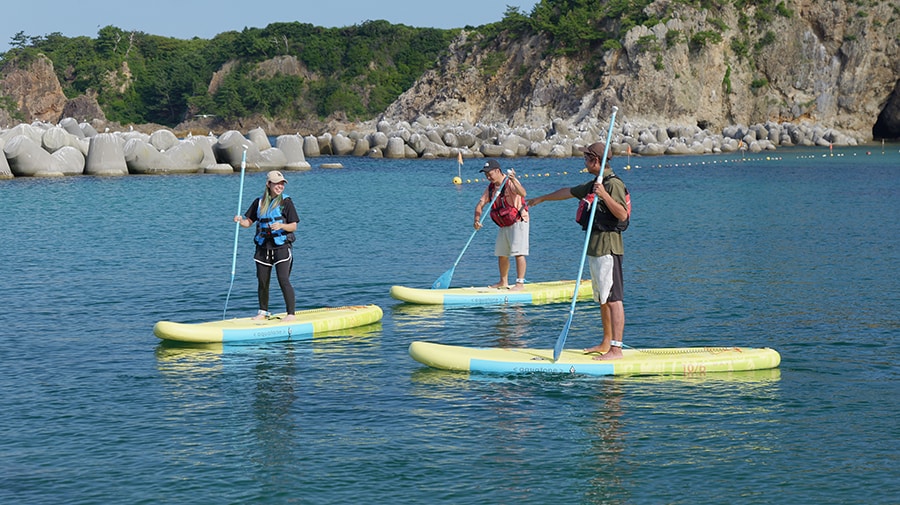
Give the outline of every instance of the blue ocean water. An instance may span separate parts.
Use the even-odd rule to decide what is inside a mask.
[[[152,326],[159,319],[194,322],[221,318],[230,282],[239,175],[91,177],[0,180],[0,200],[5,210],[0,268],[4,309],[0,313],[0,503],[197,503],[580,503],[591,504],[784,503],[896,503],[900,492],[897,365],[900,157],[896,144],[884,153],[875,147],[826,150],[783,149],[770,154],[616,159],[612,165],[633,193],[633,218],[626,236],[626,344],[637,347],[730,345],[774,347],[783,355],[779,370],[687,377],[630,377],[612,378],[470,375],[429,369],[408,358],[407,347],[414,339],[468,345],[552,347],[568,315],[568,304],[443,309],[400,304],[387,295],[391,284],[426,287],[451,266],[471,233],[472,210],[485,183],[476,181],[479,162],[318,158],[309,172],[288,172],[287,192],[295,199],[301,218],[293,278],[300,308],[375,303],[385,310],[383,322],[307,341],[227,348],[171,346],[153,337]],[[584,236],[574,222],[575,201],[545,203],[532,209],[529,281],[571,279],[576,275]],[[515,167],[531,196],[588,180],[574,159],[501,159],[504,168]],[[454,272],[455,286],[495,283],[494,230],[491,224],[478,233]],[[228,317],[245,316],[256,311],[251,231],[242,229]],[[566,346],[578,348],[596,343],[600,330],[597,305],[579,303]],[[242,207],[263,189],[264,173],[248,173]],[[318,168],[331,160],[345,164],[342,170]],[[272,309],[280,310],[281,296],[275,289]],[[466,183],[451,184],[458,172]]]

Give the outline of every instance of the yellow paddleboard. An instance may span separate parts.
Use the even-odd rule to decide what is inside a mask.
[[[524,304],[533,304],[563,302],[570,302],[574,293],[576,280],[526,283],[521,290],[513,290],[505,288],[474,287],[439,289],[426,289],[401,286],[392,286],[389,293],[393,298],[410,303],[426,305],[456,305],[460,306],[483,305]],[[584,280],[579,283],[578,299],[590,299],[592,295],[592,285],[590,280]]]
[[[309,339],[316,333],[356,327],[380,321],[383,316],[383,310],[376,305],[329,307],[297,311],[293,320],[283,321],[285,314],[275,315],[263,320],[254,320],[250,318],[238,318],[192,324],[167,321],[156,322],[153,333],[160,339],[183,342],[202,343],[230,343],[265,342]]]
[[[480,348],[448,345],[419,341],[413,341],[409,347],[409,355],[417,361],[434,368],[459,371],[495,373],[534,373],[608,375],[697,375],[709,373],[773,369],[780,364],[779,352],[769,348],[723,347],[663,348],[637,349],[628,348],[623,350],[624,357],[620,359],[599,361],[594,359],[599,354],[585,354],[580,350],[563,350],[558,361],[553,361],[553,349],[499,348]]]

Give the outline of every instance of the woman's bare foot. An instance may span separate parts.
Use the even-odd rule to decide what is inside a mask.
[[[506,283],[498,283],[490,286],[489,287],[489,288],[498,289],[508,289],[509,285]]]
[[[584,354],[601,353],[605,353],[609,351],[609,346],[604,346],[601,344],[591,347],[587,348],[583,350]]]
[[[510,290],[517,291],[523,290],[524,288],[524,283],[519,283],[517,282],[514,286],[510,288]]]
[[[595,360],[611,360],[624,358],[623,357],[622,349],[619,347],[611,347],[608,352],[599,356],[592,357]]]
[[[267,311],[259,310],[257,314],[250,319],[255,320],[262,320],[267,318],[268,317],[268,313]]]
[[[293,314],[288,314],[282,318],[282,321],[292,321],[296,319],[295,315]]]

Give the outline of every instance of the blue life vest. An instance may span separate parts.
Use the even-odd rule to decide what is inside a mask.
[[[289,198],[287,194],[282,194],[282,201],[281,205],[270,207],[264,215],[261,211],[262,200],[258,203],[257,212],[258,216],[256,234],[254,240],[260,246],[265,244],[266,239],[270,239],[277,246],[284,245],[288,240],[290,234],[282,229],[276,230],[271,229],[271,225],[276,222],[284,223],[284,218],[282,214],[282,209],[285,200]]]

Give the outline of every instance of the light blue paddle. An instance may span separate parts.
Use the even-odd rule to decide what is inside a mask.
[[[563,349],[571,324],[573,320],[587,251],[591,234],[593,228],[593,224],[598,198],[595,197],[591,205],[590,215],[588,221],[589,225],[586,233],[577,276],[575,287],[568,318],[554,346],[553,361],[557,361]],[[595,184],[602,182],[611,140],[612,133],[618,108],[614,106],[610,121],[600,172],[595,180]]]
[[[461,252],[451,268],[442,274],[433,284],[431,288],[434,289],[445,289],[449,288],[455,268],[459,262],[478,230],[479,229],[475,229],[469,238]],[[495,194],[488,205],[488,212],[483,212],[481,217],[479,223],[483,223],[493,205],[494,202],[500,194],[508,178],[508,176],[504,178]]]
[[[240,227],[240,222],[236,222],[231,273],[231,280],[223,311],[223,320],[226,318],[227,308],[234,282],[236,267],[236,259],[238,247],[238,238]],[[242,215],[242,197],[246,164],[246,158],[247,150],[245,146],[242,155],[239,194],[237,213],[234,215]]]

